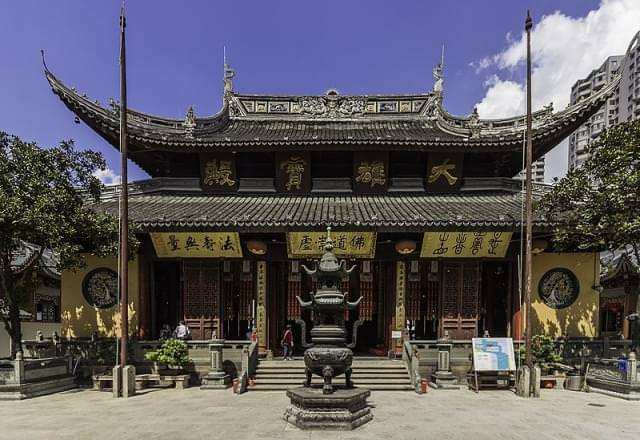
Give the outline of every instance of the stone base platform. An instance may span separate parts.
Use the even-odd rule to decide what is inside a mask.
[[[199,389],[227,389],[232,386],[231,377],[227,374],[223,372],[210,372],[202,379],[202,383]]]
[[[589,388],[589,392],[604,394],[610,396],[632,401],[636,401],[640,400],[640,383],[629,383],[614,379],[594,377],[587,377],[587,383]]]
[[[74,377],[70,376],[38,381],[38,382],[18,384],[0,384],[0,400],[20,400],[45,395],[64,391],[72,389],[76,387],[74,380]]]
[[[372,420],[373,416],[366,400],[371,394],[369,390],[357,388],[345,389],[337,389],[331,394],[323,394],[321,389],[317,389],[301,387],[287,390],[287,395],[290,399],[291,403],[285,411],[283,419],[301,429],[320,430],[352,430]]]
[[[456,390],[460,389],[460,385],[459,385],[456,377],[453,373],[449,372],[437,372],[432,375],[429,383],[432,388],[437,389],[452,390]]]

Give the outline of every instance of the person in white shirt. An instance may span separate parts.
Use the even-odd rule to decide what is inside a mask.
[[[190,331],[188,327],[185,323],[181,320],[178,325],[174,331],[174,337],[177,339],[186,340],[190,339]]]

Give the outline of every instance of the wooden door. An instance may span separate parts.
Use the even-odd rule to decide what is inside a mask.
[[[479,263],[445,263],[443,267],[442,280],[440,332],[441,337],[447,332],[451,339],[470,339],[477,336],[478,320],[478,311],[480,279]]]
[[[211,340],[212,336],[221,337],[219,322],[219,309],[220,283],[219,264],[215,262],[183,262],[183,310],[185,323],[190,328],[193,340]]]

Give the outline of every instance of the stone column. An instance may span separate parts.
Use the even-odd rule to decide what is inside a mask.
[[[203,379],[201,389],[223,389],[228,388],[231,384],[231,378],[223,369],[223,352],[224,340],[217,339],[211,341],[209,345],[210,351],[210,367],[209,372]]]
[[[266,310],[266,297],[267,275],[267,261],[258,261],[256,265],[256,294],[257,298],[256,311],[256,330],[258,341],[259,352],[263,353],[266,352],[267,346],[267,329],[268,321]]]

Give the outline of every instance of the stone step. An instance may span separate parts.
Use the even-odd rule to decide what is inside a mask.
[[[378,374],[358,374],[354,373],[352,376],[353,379],[403,379],[407,380],[408,376],[407,373],[389,374],[380,375]],[[258,372],[255,377],[260,379],[279,378],[288,378],[292,379],[301,380],[305,378],[305,374],[275,374]]]
[[[368,385],[360,384],[361,387],[374,391],[413,391],[414,389],[411,385],[389,384],[374,384]],[[256,386],[247,388],[248,390],[253,392],[260,391],[281,391],[286,390],[291,388],[295,388],[300,386],[300,384],[291,385],[283,384],[264,384],[260,385],[256,384]]]
[[[404,367],[391,369],[392,368],[364,368],[352,367],[352,371],[355,373],[380,374],[398,374],[402,373],[406,375],[407,371]],[[305,371],[304,367],[280,368],[275,368],[258,366],[257,372],[262,372],[274,374],[281,374],[302,373]]]
[[[366,368],[389,369],[394,369],[405,368],[405,364],[403,362],[389,361],[361,361],[352,363],[352,368]],[[304,368],[304,361],[260,361],[258,365],[261,368]]]
[[[367,386],[370,384],[410,384],[410,381],[406,378],[375,378],[359,379],[353,378],[353,382],[357,385],[363,386]],[[256,385],[269,384],[294,384],[299,385],[303,382],[304,378],[297,380],[294,378],[267,378],[255,377]],[[316,376],[312,380],[312,384],[322,384],[323,382],[322,378]],[[344,382],[344,377],[339,377],[334,379],[336,383],[340,384]]]

